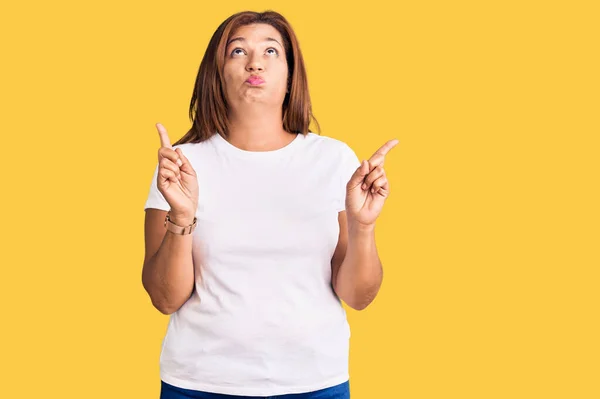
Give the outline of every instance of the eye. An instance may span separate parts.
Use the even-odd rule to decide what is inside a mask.
[[[231,55],[235,55],[237,50],[241,50],[244,51],[243,49],[238,47],[238,48],[233,49],[231,53]],[[270,50],[274,50],[276,55],[280,53],[275,48],[271,47],[267,49],[267,51]]]

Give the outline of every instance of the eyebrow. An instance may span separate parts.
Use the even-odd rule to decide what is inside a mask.
[[[237,37],[228,41],[228,42],[226,46],[227,48],[232,42],[237,41],[245,42],[246,41],[244,37]],[[277,43],[283,48],[283,47],[276,39],[269,37],[267,37],[263,42],[273,41]]]

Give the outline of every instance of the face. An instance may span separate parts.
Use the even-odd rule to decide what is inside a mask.
[[[231,36],[227,45],[223,72],[225,92],[229,106],[233,108],[241,107],[254,103],[261,103],[275,107],[281,107],[285,97],[287,88],[288,68],[282,38],[278,31],[269,24],[253,24],[240,27]],[[255,81],[247,81],[251,75],[256,75],[260,78]]]

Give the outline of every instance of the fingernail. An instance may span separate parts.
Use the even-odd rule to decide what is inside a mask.
[[[181,167],[182,166],[182,162],[181,159],[177,159],[177,164]]]
[[[375,189],[373,188],[371,188],[371,193],[375,193]]]
[[[363,183],[362,185],[362,189],[365,190],[366,188],[366,184]]]

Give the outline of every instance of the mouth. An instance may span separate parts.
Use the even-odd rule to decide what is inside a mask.
[[[260,85],[266,82],[260,77],[253,75],[246,80],[246,83],[248,83],[251,85]]]

